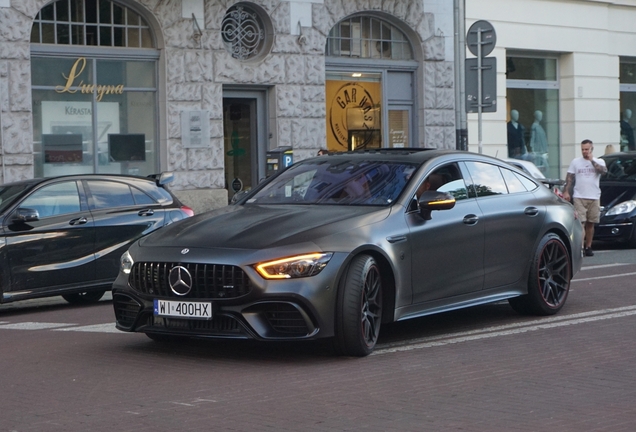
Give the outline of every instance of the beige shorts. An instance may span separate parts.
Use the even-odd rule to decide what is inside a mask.
[[[600,200],[589,199],[579,198],[573,198],[573,204],[577,212],[582,223],[586,222],[597,223],[600,221]]]

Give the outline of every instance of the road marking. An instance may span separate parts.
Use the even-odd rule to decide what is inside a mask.
[[[0,329],[6,329],[29,330],[53,329],[61,327],[75,326],[77,324],[63,323],[56,323],[34,322],[21,322],[23,323],[4,324],[0,325]]]
[[[437,336],[412,340],[405,343],[384,344],[378,345],[372,355],[378,355],[399,352],[416,350],[464,342],[491,338],[572,325],[582,324],[592,322],[609,319],[619,318],[636,315],[636,306],[628,306],[626,307],[600,310],[535,320],[530,323],[526,322],[497,326],[465,332]]]
[[[594,277],[577,279],[572,279],[571,283],[572,282],[590,281],[593,280],[604,279],[620,277],[631,276],[636,275],[636,272],[632,272],[630,273],[626,273],[610,275]]]
[[[590,266],[582,267],[581,270],[588,270],[613,267],[620,266],[631,265],[634,263],[612,263],[614,264],[609,264]]]
[[[63,328],[54,329],[54,331],[72,331],[87,332],[110,333],[125,333],[115,328],[115,323],[107,323],[105,324],[100,324],[84,326],[79,326]]]

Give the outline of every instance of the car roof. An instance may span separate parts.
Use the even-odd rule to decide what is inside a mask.
[[[542,179],[546,177],[535,164],[529,161],[524,160],[520,159],[512,159],[508,158],[503,161],[516,167],[520,168],[527,173],[538,179]]]
[[[636,151],[631,150],[633,151],[627,151],[615,152],[607,154],[605,154],[601,156],[600,157],[604,159],[609,158],[624,158],[622,157],[629,158],[635,158],[636,156]]]
[[[0,187],[14,186],[19,185],[35,185],[46,182],[60,180],[64,180],[68,179],[72,180],[93,179],[111,179],[109,180],[117,179],[129,181],[139,181],[155,183],[157,182],[154,178],[120,174],[74,174],[70,175],[66,175],[50,177],[43,177],[28,179],[7,183],[1,184]]]
[[[382,161],[405,162],[421,164],[433,158],[445,155],[461,154],[466,155],[475,155],[475,153],[468,152],[450,149],[433,149],[425,148],[409,147],[407,148],[386,148],[358,150],[339,152],[335,152],[320,156],[316,156],[316,158],[322,158],[327,157],[340,158],[354,161],[357,160],[377,160]]]

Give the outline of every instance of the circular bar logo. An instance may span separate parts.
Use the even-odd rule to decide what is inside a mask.
[[[343,84],[338,90],[330,103],[329,114],[329,122],[333,137],[337,140],[338,144],[347,149],[349,148],[349,130],[373,130],[377,129],[376,124],[377,120],[376,115],[375,104],[371,95],[363,86],[354,82]],[[365,142],[360,145],[360,147],[364,147]]]

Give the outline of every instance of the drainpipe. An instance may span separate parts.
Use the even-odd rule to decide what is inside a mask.
[[[456,142],[456,149],[461,150],[468,150],[467,116],[465,106],[466,101],[465,94],[465,37],[466,33],[465,14],[465,0],[453,0],[454,4],[454,20],[455,36],[454,40],[455,46],[454,52],[455,56],[455,96]]]

